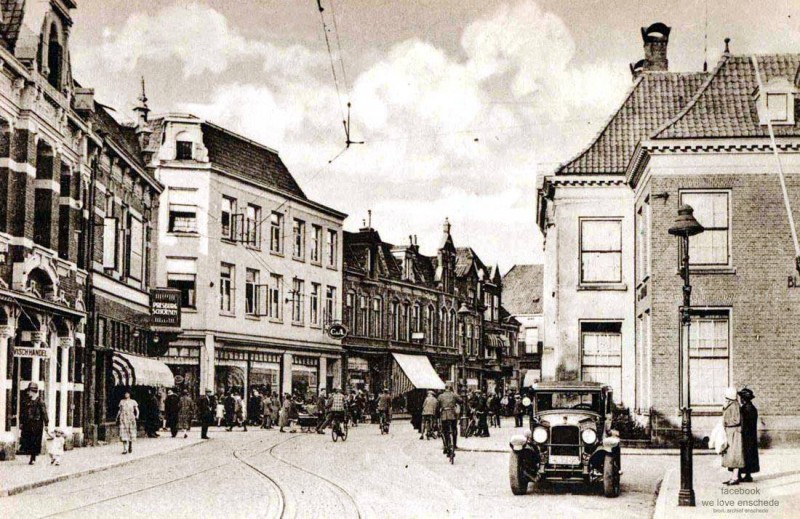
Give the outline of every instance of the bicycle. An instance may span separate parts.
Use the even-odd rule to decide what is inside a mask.
[[[348,433],[348,428],[347,419],[343,420],[338,416],[333,418],[331,430],[332,439],[335,443],[340,437],[344,443],[347,439]]]
[[[444,443],[444,449],[445,453],[449,460],[451,464],[454,464],[455,452],[454,444],[453,439],[453,435],[456,434],[455,427],[455,423],[443,423],[442,431],[442,435]]]

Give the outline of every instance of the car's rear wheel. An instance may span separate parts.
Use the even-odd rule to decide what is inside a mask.
[[[514,495],[523,495],[527,493],[527,490],[529,481],[523,470],[522,463],[518,454],[512,452],[510,455],[509,464],[509,477],[511,489]]]
[[[612,454],[607,454],[604,461],[603,484],[604,496],[609,498],[618,497],[620,494],[620,483],[619,466],[614,455]]]

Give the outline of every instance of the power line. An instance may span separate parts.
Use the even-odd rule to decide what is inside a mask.
[[[322,6],[321,0],[317,0],[317,4],[323,31],[323,33],[329,58],[332,75],[335,88],[343,121],[345,120],[345,116],[338,78],[336,73],[334,59],[328,34],[329,30],[323,14],[324,10]]]

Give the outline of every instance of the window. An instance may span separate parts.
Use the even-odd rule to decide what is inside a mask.
[[[259,306],[258,287],[260,279],[260,272],[257,270],[248,268],[246,272],[245,299],[245,313],[248,315],[259,315]]]
[[[434,343],[436,340],[436,336],[434,332],[434,321],[435,311],[432,306],[425,307],[424,316],[424,324],[423,328],[425,335],[425,339],[430,343]]]
[[[726,266],[730,264],[729,233],[729,191],[700,191],[698,192],[680,192],[681,204],[689,204],[694,210],[694,216],[705,229],[703,233],[689,238],[689,246],[690,264],[697,266]]]
[[[281,304],[282,300],[283,280],[282,276],[275,274],[270,274],[269,295],[269,304],[268,316],[273,319],[282,320],[282,306]]]
[[[130,278],[137,281],[141,281],[143,276],[143,258],[145,245],[144,234],[144,228],[141,220],[129,214],[128,219],[128,227],[129,231],[128,240],[128,256],[126,260],[127,274]]]
[[[310,320],[312,325],[319,325],[320,294],[321,290],[320,284],[316,283],[311,283],[310,304]]]
[[[391,338],[397,340],[400,336],[400,313],[399,302],[393,300],[390,306],[391,332]]]
[[[446,347],[451,347],[451,339],[450,335],[448,314],[446,308],[442,308],[440,311],[440,330],[441,336],[440,343]]]
[[[329,229],[327,232],[327,265],[330,267],[336,267],[337,263],[337,254],[338,244],[337,246],[338,235],[337,231],[333,229]]]
[[[581,283],[622,283],[621,260],[622,253],[621,234],[621,220],[607,220],[581,219],[580,224],[580,241]]]
[[[259,206],[252,204],[248,204],[246,211],[246,226],[244,239],[245,243],[254,247],[260,248],[260,233],[261,213],[261,209]]]
[[[293,223],[293,257],[297,259],[304,259],[305,255],[305,223],[301,220],[295,219]]]
[[[407,341],[410,339],[410,322],[409,318],[410,312],[410,304],[407,302],[401,305],[401,327],[399,339]]]
[[[168,194],[169,206],[168,232],[175,233],[197,233],[197,208],[196,203],[197,189],[170,189]]]
[[[768,93],[766,98],[767,102],[768,115],[773,122],[786,122],[789,118],[789,104],[788,102],[789,94],[783,93]]]
[[[311,241],[310,258],[311,262],[316,263],[320,263],[321,261],[322,232],[322,227],[313,224],[312,229],[313,229],[312,234]]]
[[[369,307],[368,302],[368,298],[364,295],[359,295],[359,302],[358,309],[357,328],[358,334],[362,336],[366,336],[368,332]]]
[[[221,235],[223,239],[232,240],[235,238],[236,234],[235,227],[236,199],[224,196],[223,195],[221,205],[221,216],[220,220],[221,224]]]
[[[167,258],[166,264],[167,274],[167,286],[181,291],[181,306],[184,308],[196,308],[196,259],[171,258]]]
[[[234,299],[233,295],[235,290],[235,268],[233,265],[226,263],[221,263],[220,278],[220,310],[227,313],[233,313],[235,310]]]
[[[296,278],[293,280],[292,297],[292,321],[295,323],[303,323],[304,321],[303,301],[304,291],[304,281]]]
[[[615,394],[619,397],[621,393],[622,369],[622,358],[621,353],[622,347],[621,322],[582,322],[581,327],[582,365],[582,380],[605,383],[612,387]]]
[[[355,294],[352,292],[347,292],[345,300],[345,305],[343,319],[351,332],[355,332],[355,323],[356,317],[354,309],[355,301]]]
[[[60,91],[62,86],[63,48],[59,40],[59,30],[57,25],[53,23],[50,30],[48,45],[48,57],[47,61],[48,69],[48,81],[56,90]]]
[[[539,353],[538,348],[539,336],[539,332],[538,327],[525,328],[525,354],[531,355]]]
[[[372,317],[370,329],[370,335],[374,337],[382,337],[383,333],[383,328],[382,324],[383,316],[382,298],[374,298],[372,302]]]
[[[473,324],[466,324],[466,335],[465,333],[466,341],[465,339],[467,354],[474,355],[478,354],[473,349]]]
[[[103,265],[104,269],[115,270],[117,266],[117,246],[118,222],[117,218],[107,217],[104,218],[103,233]]]
[[[283,249],[282,237],[283,231],[283,215],[274,211],[270,217],[270,251],[276,253],[282,253]]]
[[[692,404],[720,406],[724,401],[724,391],[729,385],[729,352],[730,340],[728,311],[722,311],[697,313],[693,316],[690,329],[689,356],[689,373]]]
[[[326,320],[330,322],[334,321],[336,317],[336,299],[337,301],[336,293],[337,291],[335,287],[329,286],[326,289]]]
[[[181,140],[176,140],[176,160],[192,160],[193,156],[193,144],[191,141]]]
[[[637,272],[638,280],[642,281],[650,276],[650,224],[651,210],[649,197],[647,197],[637,213],[636,225],[637,237]]]
[[[421,310],[420,305],[416,304],[412,307],[411,312],[410,333],[415,333],[420,332],[420,328],[422,323],[420,318],[421,316]]]

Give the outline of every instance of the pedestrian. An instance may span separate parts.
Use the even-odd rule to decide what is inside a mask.
[[[139,408],[138,404],[135,400],[131,399],[131,395],[129,391],[125,391],[123,399],[120,402],[116,419],[119,425],[119,431],[120,439],[123,444],[123,450],[122,454],[132,453],[132,444],[137,436],[137,421],[139,418]]]
[[[43,433],[49,422],[47,410],[45,403],[40,397],[38,384],[34,382],[30,382],[27,388],[27,395],[23,395],[20,416],[21,448],[22,452],[30,455],[30,459],[29,464],[34,465],[37,457],[41,452]]]
[[[234,397],[234,391],[229,391],[226,395],[224,400],[225,418],[225,422],[227,427],[227,431],[231,431],[235,422],[235,413],[236,401]]]
[[[233,395],[234,403],[234,421],[236,426],[242,426],[244,431],[247,432],[247,425],[245,420],[245,416],[244,409],[245,403],[241,396],[239,395],[238,391],[234,391]],[[229,430],[232,430],[232,424]]]
[[[56,428],[51,439],[48,443],[48,453],[50,457],[50,461],[51,465],[59,465],[63,456],[65,447],[65,434],[60,428]]]
[[[454,393],[452,388],[452,384],[448,382],[444,391],[437,398],[439,418],[441,422],[443,445],[443,453],[448,455],[448,446],[452,445],[453,450],[457,450],[457,440],[458,436],[457,431],[458,409],[462,401],[461,397]]]
[[[478,391],[475,395],[474,406],[478,423],[477,432],[477,436],[482,437],[488,437],[490,436],[488,428],[487,417],[487,399]]]
[[[271,396],[268,392],[264,397],[262,401],[262,419],[261,428],[269,430],[272,429],[272,400]]]
[[[189,394],[188,390],[184,389],[180,398],[178,421],[178,429],[184,432],[183,438],[187,438],[195,413],[195,405]]]
[[[432,390],[429,390],[423,403],[422,414],[423,423],[420,438],[421,441],[427,432],[428,439],[431,438],[434,419],[438,408],[438,401]]]
[[[220,392],[216,400],[216,411],[215,415],[217,428],[218,427],[222,426],[223,421],[225,417],[225,406],[223,402],[224,400],[224,396],[222,392]]]
[[[744,462],[744,466],[739,472],[739,480],[743,482],[753,482],[752,474],[760,471],[759,455],[758,450],[758,434],[757,430],[758,416],[758,412],[752,401],[755,397],[753,391],[748,388],[743,388],[738,394],[742,402],[740,409],[741,425],[742,430],[741,434]]]
[[[204,394],[198,401],[198,416],[201,426],[201,439],[208,439],[208,427],[213,424],[215,419],[216,404],[216,400],[211,389],[207,389]]]
[[[722,456],[722,466],[726,467],[731,473],[731,478],[727,481],[723,483],[726,485],[739,485],[739,477],[733,473],[738,469],[741,476],[741,470],[745,465],[743,457],[742,438],[742,427],[740,409],[735,388],[730,387],[725,390],[725,403],[723,407],[723,423],[725,428],[727,443],[727,447]]]
[[[280,410],[279,419],[279,430],[281,433],[285,432],[284,428],[289,426],[290,422],[289,420],[292,403],[290,394],[286,393],[284,396],[284,400]]]
[[[514,398],[514,403],[513,412],[515,419],[515,427],[522,427],[525,410],[521,400],[521,396],[517,393]]]
[[[150,438],[159,438],[158,431],[160,419],[159,412],[159,401],[156,393],[156,389],[151,389],[148,394],[145,401],[146,403],[144,411],[144,426],[146,434]]]
[[[261,395],[257,390],[253,390],[252,394],[247,406],[248,409],[247,418],[251,425],[260,426],[262,422],[262,413],[263,403]]]
[[[169,389],[165,402],[165,418],[166,426],[170,431],[172,438],[176,437],[178,430],[178,422],[180,406],[180,397],[171,389]]]

